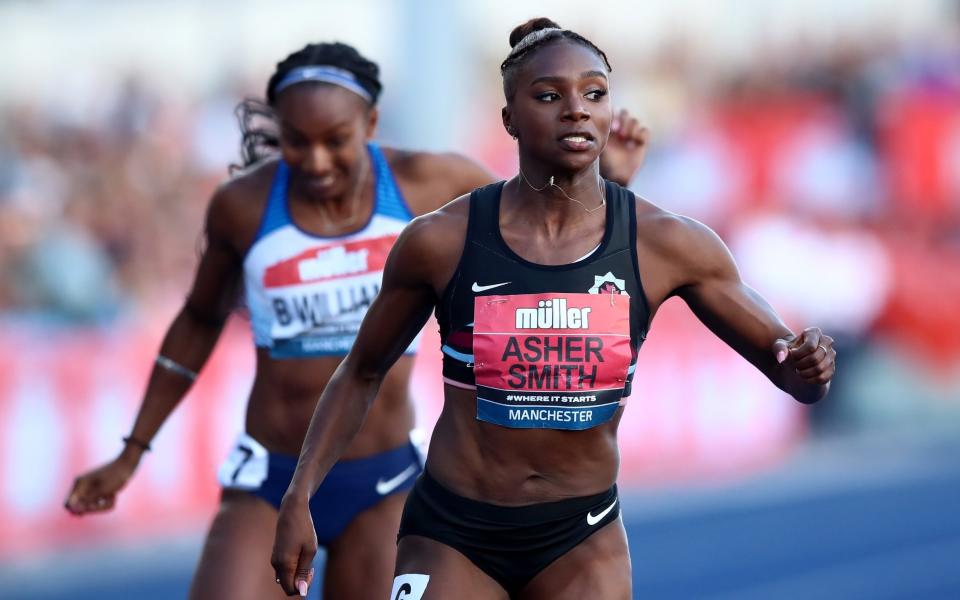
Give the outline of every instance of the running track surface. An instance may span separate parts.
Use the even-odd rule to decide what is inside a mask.
[[[914,435],[905,438],[889,437],[814,443],[778,470],[741,483],[650,491],[624,490],[621,495],[633,562],[635,598],[783,599],[802,598],[882,599],[960,598],[960,441],[958,434],[923,440]],[[42,564],[0,565],[0,597],[7,599],[88,600],[165,600],[185,597],[200,541],[195,538],[133,552],[104,551],[82,557],[67,555],[46,558]]]

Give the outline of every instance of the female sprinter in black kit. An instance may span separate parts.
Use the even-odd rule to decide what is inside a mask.
[[[392,599],[629,599],[630,565],[615,483],[618,469],[617,426],[632,386],[642,406],[643,381],[631,381],[638,351],[657,308],[671,296],[680,296],[712,331],[799,401],[809,403],[824,397],[834,370],[832,339],[812,327],[794,336],[765,302],[740,280],[735,264],[721,240],[707,227],[659,208],[599,176],[598,158],[608,140],[612,121],[606,56],[593,43],[542,18],[521,25],[510,36],[512,51],[501,66],[506,102],[502,122],[519,144],[520,173],[512,180],[482,187],[413,222],[404,230],[387,261],[381,293],[369,310],[352,349],[324,391],[306,437],[296,471],[281,506],[272,564],[285,591],[293,594],[298,580],[306,577],[315,547],[307,500],[359,430],[385,376],[434,309],[441,328],[446,402],[432,437],[425,471],[408,497],[401,522]]]
[[[269,108],[243,104],[245,167],[219,189],[210,204],[206,226],[207,245],[186,303],[169,329],[129,441],[118,459],[77,479],[66,507],[77,514],[109,509],[139,463],[141,455],[208,358],[242,285],[257,348],[257,368],[246,416],[246,428],[218,476],[224,489],[219,511],[211,527],[191,590],[191,598],[261,599],[285,596],[275,584],[269,562],[278,504],[290,480],[314,404],[352,343],[363,315],[380,285],[384,259],[401,230],[416,215],[433,210],[449,199],[494,180],[483,168],[460,156],[388,149],[371,142],[377,120],[376,103],[381,90],[377,65],[346,44],[311,44],[282,61],[266,86]],[[382,597],[390,589],[395,551],[395,532],[404,500],[422,466],[408,436],[414,421],[408,390],[415,346],[409,341],[386,376],[374,410],[312,500],[317,538],[328,549],[325,589],[326,598]],[[623,113],[620,141],[605,158],[610,174],[626,182],[642,161],[643,133],[634,120]],[[271,128],[250,127],[252,112],[277,120],[279,139],[273,139]]]

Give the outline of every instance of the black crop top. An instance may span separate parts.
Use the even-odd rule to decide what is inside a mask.
[[[606,224],[602,241],[595,251],[576,263],[551,266],[529,262],[512,251],[500,235],[499,208],[504,181],[479,188],[471,194],[467,235],[461,260],[436,309],[441,336],[444,380],[451,385],[477,389],[477,419],[514,428],[588,429],[610,420],[631,389],[637,354],[646,336],[650,312],[640,280],[636,250],[636,211],[634,194],[610,181],[606,181]]]

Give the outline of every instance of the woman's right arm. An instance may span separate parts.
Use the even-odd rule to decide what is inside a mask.
[[[423,327],[440,293],[455,270],[464,238],[463,202],[456,201],[439,211],[417,218],[408,225],[395,244],[385,265],[382,288],[366,314],[352,349],[338,368],[322,394],[310,423],[295,472],[281,505],[272,560],[278,581],[288,595],[302,593],[310,579],[310,566],[317,549],[317,543],[308,503],[325,476],[359,430],[387,372]]]
[[[236,236],[231,219],[231,199],[226,185],[213,196],[208,210],[205,227],[205,245],[191,290],[183,306],[167,330],[147,385],[129,440],[114,460],[77,478],[65,503],[67,510],[78,515],[112,509],[116,495],[126,484],[138,466],[143,453],[163,424],[191,387],[194,375],[200,371],[210,356],[238,296],[242,274],[240,257],[230,237]]]

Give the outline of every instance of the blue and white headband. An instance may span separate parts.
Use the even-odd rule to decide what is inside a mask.
[[[355,93],[372,105],[374,101],[372,94],[360,85],[354,74],[348,70],[332,66],[324,65],[322,66],[304,66],[295,68],[288,72],[285,76],[274,88],[274,93],[278,93],[284,89],[293,85],[304,82],[320,82],[334,84]]]

